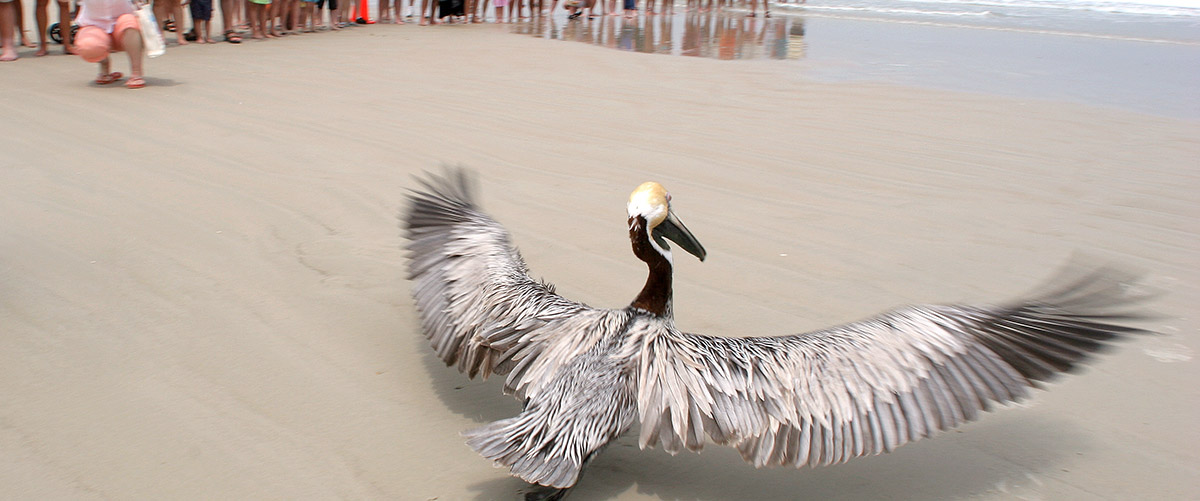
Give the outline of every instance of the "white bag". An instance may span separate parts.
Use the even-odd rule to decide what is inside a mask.
[[[135,13],[139,22],[139,26],[144,45],[145,53],[148,57],[153,58],[160,56],[165,53],[165,42],[157,21],[152,11],[150,4],[139,5],[135,2]]]

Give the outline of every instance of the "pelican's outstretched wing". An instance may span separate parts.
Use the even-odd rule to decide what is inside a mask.
[[[570,337],[570,331],[556,337],[548,335],[547,326],[570,317],[588,317],[600,311],[555,295],[552,286],[530,279],[526,265],[511,243],[508,231],[477,208],[470,193],[468,173],[460,169],[449,169],[445,176],[430,175],[422,183],[426,190],[410,193],[410,209],[401,218],[409,239],[409,278],[414,281],[413,292],[420,314],[424,333],[441,359],[473,378],[477,375],[508,374],[515,367],[506,384],[506,391],[523,393],[529,378],[521,376],[545,364],[556,365],[562,354],[555,352],[553,343],[560,337]]]
[[[1117,323],[1142,317],[1123,313],[1137,299],[1126,290],[1133,276],[1101,269],[1052,292],[1003,307],[915,306],[898,309],[872,319],[806,334],[779,337],[719,338],[671,331],[646,340],[641,347],[638,378],[638,400],[642,447],[658,444],[673,453],[684,447],[699,451],[708,435],[714,442],[737,447],[745,460],[756,465],[826,465],[884,451],[975,419],[993,403],[1023,399],[1029,387],[1075,367],[1113,338],[1140,331]]]

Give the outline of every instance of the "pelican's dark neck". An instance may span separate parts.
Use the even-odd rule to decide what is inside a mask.
[[[657,250],[651,242],[646,220],[641,216],[636,216],[629,219],[630,237],[634,254],[648,265],[649,271],[647,280],[643,288],[630,306],[643,310],[658,316],[669,316],[672,294],[672,265],[669,259]]]

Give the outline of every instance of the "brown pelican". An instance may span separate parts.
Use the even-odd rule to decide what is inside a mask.
[[[1031,388],[1077,366],[1111,339],[1142,330],[1117,323],[1138,317],[1124,313],[1137,298],[1125,286],[1136,277],[1109,269],[1095,270],[1053,290],[998,306],[924,305],[902,307],[865,320],[809,333],[774,337],[727,338],[688,333],[678,330],[672,316],[672,255],[668,240],[703,261],[706,251],[671,210],[671,197],[659,183],[643,183],[631,195],[627,206],[629,235],[634,255],[648,265],[649,277],[629,307],[599,310],[558,296],[550,285],[533,280],[505,229],[475,205],[466,172],[455,170],[423,181],[426,190],[410,194],[411,208],[403,217],[410,241],[410,276],[423,330],[440,358],[470,376],[505,375],[504,389],[525,403],[521,414],[465,432],[468,446],[527,482],[544,486],[543,494],[555,499],[576,483],[588,460],[637,422],[642,448],[660,445],[672,454],[684,449],[700,451],[707,441],[738,448],[743,458],[757,467],[826,465],[885,451],[975,419],[995,404],[1022,400]]]

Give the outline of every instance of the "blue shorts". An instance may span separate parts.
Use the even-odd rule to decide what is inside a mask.
[[[191,0],[190,5],[190,12],[193,20],[200,20],[207,21],[211,20],[212,14],[212,0]]]

